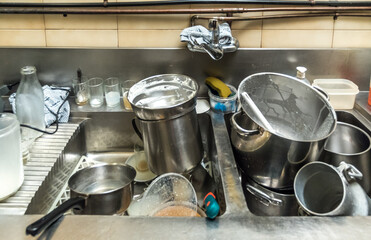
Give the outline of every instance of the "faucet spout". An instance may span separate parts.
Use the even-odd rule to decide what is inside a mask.
[[[222,49],[218,47],[213,47],[207,44],[203,44],[205,43],[201,44],[201,46],[210,57],[214,60],[219,60],[223,57],[224,53],[223,54],[223,49]]]

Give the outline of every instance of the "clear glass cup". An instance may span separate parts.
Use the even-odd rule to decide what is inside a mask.
[[[102,106],[104,102],[103,83],[103,79],[98,77],[93,78],[89,79],[88,84],[90,97],[89,102],[92,108],[93,107],[98,107]]]
[[[114,107],[120,104],[120,99],[119,80],[117,77],[109,77],[111,78],[107,78],[104,82],[104,86],[106,102],[108,107]]]
[[[136,82],[135,80],[127,80],[123,82],[121,86],[122,88],[123,99],[124,107],[127,110],[132,110],[132,108],[130,103],[127,98],[128,94],[128,93],[130,89]]]
[[[86,77],[82,77],[81,80],[77,78],[75,78],[72,80],[72,84],[75,96],[75,101],[77,105],[82,106],[86,104],[89,100],[89,95],[88,82],[88,78]]]

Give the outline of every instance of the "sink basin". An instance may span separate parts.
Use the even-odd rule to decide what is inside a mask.
[[[130,124],[135,115],[131,112],[119,111],[90,111],[86,112],[78,111],[73,111],[71,117],[79,119],[85,119],[80,126],[80,130],[75,137],[69,141],[62,156],[74,155],[74,170],[81,168],[82,162],[81,157],[84,156],[85,166],[87,161],[89,165],[104,163],[125,163],[128,158],[134,154],[134,148],[142,147],[142,143]],[[196,192],[199,208],[203,206],[203,199],[208,192],[213,192],[220,206],[219,217],[225,212],[226,206],[222,184],[218,165],[214,135],[210,116],[206,113],[198,114],[198,120],[201,132],[202,141],[204,150],[204,157],[199,165],[190,174],[184,174],[191,182]],[[150,182],[134,182],[134,197],[138,197],[149,186]],[[39,211],[37,207],[27,211],[27,214],[42,214],[48,212],[64,201],[57,198],[58,204],[49,206],[51,209]],[[55,198],[68,194],[68,192],[65,193],[55,192]],[[63,180],[66,181],[73,173],[71,170]],[[43,190],[48,192],[48,189]]]

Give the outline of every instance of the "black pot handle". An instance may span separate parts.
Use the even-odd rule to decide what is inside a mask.
[[[139,129],[138,128],[136,124],[135,118],[133,118],[132,121],[132,125],[134,130],[140,139],[143,141],[143,136]]]
[[[35,236],[41,232],[42,230],[46,228],[52,224],[57,220],[68,210],[72,208],[75,208],[82,209],[85,207],[85,203],[86,199],[81,197],[75,197],[77,198],[72,198],[66,201],[59,206],[51,212],[46,215],[35,222],[29,225],[26,229],[26,235],[30,235]]]

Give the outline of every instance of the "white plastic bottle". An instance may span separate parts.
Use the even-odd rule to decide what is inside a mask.
[[[15,100],[16,106],[16,115],[20,124],[28,125],[45,131],[45,129],[44,97],[42,88],[36,74],[36,68],[33,66],[24,66],[20,71],[22,76],[20,84],[17,91]],[[21,133],[23,161],[26,162],[28,159],[28,152],[30,146],[36,138],[42,135],[42,133],[26,127],[21,127]]]

